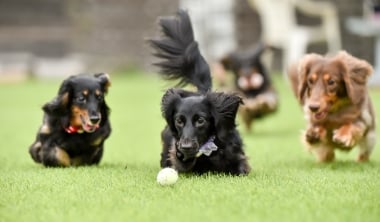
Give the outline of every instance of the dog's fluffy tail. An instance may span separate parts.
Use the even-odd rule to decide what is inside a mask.
[[[188,84],[192,84],[198,88],[198,91],[204,93],[211,90],[212,84],[209,66],[199,51],[198,45],[194,38],[192,26],[188,13],[183,10],[178,10],[177,16],[165,17],[160,18],[159,23],[162,29],[163,36],[159,38],[149,40],[150,45],[157,51],[153,55],[163,60],[154,64],[160,68],[160,73],[165,79],[174,80],[179,80],[178,86],[184,86]]]

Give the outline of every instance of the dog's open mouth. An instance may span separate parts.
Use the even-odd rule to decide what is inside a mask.
[[[314,118],[317,120],[322,120],[327,116],[327,112],[325,111],[321,111],[319,112],[318,112],[314,114]]]
[[[180,147],[179,149],[182,154],[184,157],[184,159],[190,159],[195,158],[198,152],[198,148],[189,149],[187,148],[184,149]]]
[[[89,120],[87,122],[86,120],[81,114],[80,118],[82,123],[82,127],[85,132],[91,133],[95,131],[95,130],[99,128],[99,125],[100,121],[97,123],[96,124],[92,124]]]

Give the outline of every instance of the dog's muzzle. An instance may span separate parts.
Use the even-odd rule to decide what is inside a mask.
[[[183,158],[185,160],[195,158],[197,153],[198,153],[199,145],[196,141],[192,140],[185,139],[177,142],[176,146],[177,148],[177,153],[179,152]]]
[[[192,159],[197,158],[203,155],[208,156],[209,156],[215,151],[219,149],[215,143],[214,144],[215,136],[211,136],[207,141],[206,143],[199,147],[198,143],[194,141],[192,142],[186,141],[185,143],[181,143],[181,141],[178,141],[176,145],[177,149],[177,158],[178,158],[184,161]]]

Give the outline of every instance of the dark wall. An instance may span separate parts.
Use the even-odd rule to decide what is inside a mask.
[[[156,21],[158,16],[174,14],[178,7],[178,3],[170,0],[142,0],[136,1],[108,0],[78,1],[81,3],[74,3],[77,2],[73,0],[69,7],[70,13],[75,31],[75,36],[73,44],[74,50],[87,53],[93,57],[93,61],[97,63],[118,64],[120,60],[125,61],[125,65],[131,65],[144,66],[149,62],[145,60],[150,55],[150,49],[146,46],[145,39],[152,36],[158,30]],[[106,57],[106,61],[102,60]]]
[[[31,1],[27,0],[0,0],[0,52],[30,52],[37,55],[46,56],[59,56],[68,52],[68,49],[70,45],[69,35],[68,31],[69,31],[70,20],[65,9],[65,1],[55,0],[35,0]]]
[[[26,52],[41,57],[61,57],[70,53],[79,53],[85,55],[90,66],[108,67],[137,66],[146,66],[146,58],[150,53],[143,39],[155,34],[157,16],[172,14],[178,9],[178,2],[170,0],[135,0],[131,1],[119,0],[0,0],[0,53],[15,52]]]
[[[337,5],[339,12],[343,48],[352,54],[356,56],[366,60],[373,64],[374,58],[374,37],[364,37],[356,35],[352,33],[346,28],[345,23],[347,18],[351,16],[363,16],[363,0],[356,0],[352,1],[342,0],[330,0]]]
[[[143,40],[157,33],[158,28],[156,22],[158,16],[173,14],[178,8],[178,1],[174,0],[46,0],[0,0],[0,53],[9,52],[28,52],[41,57],[60,57],[70,53],[79,53],[86,54],[90,66],[103,68],[108,66],[115,67],[134,65],[142,67],[147,67],[151,60],[150,51]],[[373,62],[374,50],[374,38],[366,38],[350,33],[345,26],[345,20],[350,16],[362,16],[363,7],[363,0],[328,0],[335,3],[339,10],[343,48],[354,55]],[[247,0],[235,0],[236,32],[239,48],[246,48],[255,44],[259,41],[261,29],[260,19],[256,12],[248,6]],[[326,47],[323,43],[310,46],[309,51],[325,53]],[[299,22],[309,24],[318,23],[318,21],[298,14]],[[275,63],[277,67],[281,67],[280,61],[281,51],[277,49]]]

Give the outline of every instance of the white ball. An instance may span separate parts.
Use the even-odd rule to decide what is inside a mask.
[[[160,170],[157,176],[157,182],[161,185],[165,186],[166,185],[170,185],[175,184],[178,179],[178,173],[175,169],[167,167]]]

